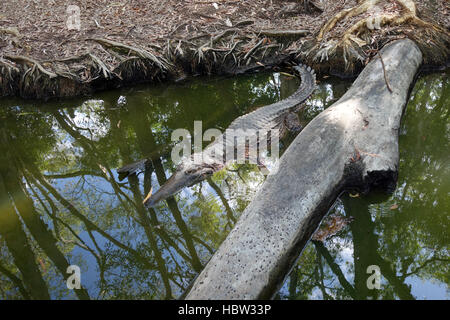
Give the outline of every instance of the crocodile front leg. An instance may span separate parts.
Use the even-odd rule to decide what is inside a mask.
[[[297,114],[293,112],[290,112],[286,114],[283,121],[283,125],[285,128],[287,130],[292,133],[299,133],[303,128],[304,127],[300,124],[299,119]]]

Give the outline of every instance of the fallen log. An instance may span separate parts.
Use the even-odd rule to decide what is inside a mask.
[[[399,155],[398,148],[398,133],[402,113],[406,104],[410,87],[422,61],[422,53],[412,40],[402,39],[385,46],[381,52],[382,60],[377,56],[365,67],[352,86],[342,98],[311,121],[292,143],[281,158],[277,173],[269,176],[258,193],[242,215],[233,229],[195,281],[186,299],[270,299],[277,292],[315,230],[338,196],[346,190],[367,191],[374,187],[393,189],[397,179]],[[392,92],[387,87],[385,77],[389,80]]]

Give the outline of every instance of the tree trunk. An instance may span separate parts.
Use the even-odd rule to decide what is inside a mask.
[[[323,217],[339,195],[345,190],[356,189],[367,191],[372,187],[391,189],[396,184],[399,157],[398,146],[398,133],[402,113],[406,104],[410,87],[422,60],[422,54],[414,42],[403,38],[388,45],[380,52],[382,57],[376,56],[365,68],[348,91],[341,99],[310,122],[296,138],[281,158],[278,173],[269,176],[261,189],[241,217],[234,228],[196,280],[186,299],[270,299],[278,290]]]

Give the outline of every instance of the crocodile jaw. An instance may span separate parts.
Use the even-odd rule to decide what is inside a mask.
[[[186,174],[182,171],[177,171],[164,183],[158,191],[149,197],[144,201],[144,205],[148,208],[153,207],[159,202],[168,198],[174,195],[190,184],[191,176]]]

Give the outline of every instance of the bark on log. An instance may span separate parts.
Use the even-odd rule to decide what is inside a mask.
[[[376,57],[368,64],[345,95],[332,106],[313,119],[296,138],[281,158],[278,173],[269,176],[259,192],[243,214],[234,228],[196,280],[186,299],[269,299],[276,293],[324,216],[341,192],[347,189],[363,189],[367,191],[372,187],[392,188],[396,184],[399,158],[398,145],[398,133],[401,117],[408,98],[409,90],[422,60],[422,54],[414,42],[406,38],[387,45],[381,52],[385,66],[385,71],[393,92],[389,91],[386,85],[384,72],[380,58]]]

